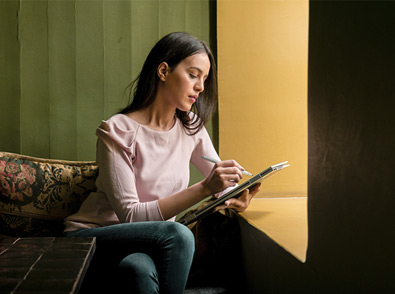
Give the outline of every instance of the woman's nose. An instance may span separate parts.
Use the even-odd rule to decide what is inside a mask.
[[[195,86],[195,90],[199,92],[203,92],[204,90],[204,81],[200,80],[196,82]]]

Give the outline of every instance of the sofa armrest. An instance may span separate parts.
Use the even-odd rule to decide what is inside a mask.
[[[19,237],[44,236],[57,236],[62,235],[64,218],[76,212],[82,203],[91,192],[96,190],[95,182],[98,175],[98,165],[92,161],[70,161],[39,158],[12,153],[0,152],[0,229],[3,234]]]

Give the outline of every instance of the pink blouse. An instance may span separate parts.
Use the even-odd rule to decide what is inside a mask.
[[[205,127],[193,136],[187,135],[181,122],[177,119],[175,125],[168,131],[156,131],[141,125],[124,114],[116,114],[108,120],[102,122],[96,133],[98,137],[96,160],[99,166],[99,175],[96,182],[97,191],[90,194],[77,213],[65,218],[65,231],[69,231],[83,228],[90,228],[128,222],[164,220],[158,205],[158,200],[174,194],[187,188],[189,181],[189,163],[192,162],[205,177],[211,171],[213,164],[200,158],[203,155],[219,159]],[[175,217],[169,220],[174,221]]]

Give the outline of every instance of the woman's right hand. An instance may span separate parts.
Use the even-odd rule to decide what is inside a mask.
[[[234,160],[227,160],[225,161],[221,161],[215,164],[209,175],[202,181],[203,186],[211,193],[209,194],[215,194],[224,190],[229,187],[235,186],[240,180],[242,176],[243,167]]]
[[[166,220],[175,216],[195,204],[209,196],[220,192],[229,187],[235,186],[239,182],[242,177],[242,172],[243,168],[234,160],[229,160],[216,163],[204,180],[189,187],[188,188],[177,193],[158,200],[158,205],[164,219]],[[234,205],[229,207],[244,206],[235,202]]]

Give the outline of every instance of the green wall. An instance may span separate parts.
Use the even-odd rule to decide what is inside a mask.
[[[128,99],[125,88],[138,74],[148,52],[158,39],[168,33],[175,31],[186,31],[206,41],[215,47],[216,36],[215,9],[215,1],[203,0],[178,0],[174,1],[146,0],[102,0],[88,1],[70,0],[48,1],[41,0],[35,1],[1,0],[0,5],[0,113],[2,120],[0,127],[0,150],[47,158],[75,160],[95,160],[95,130],[101,120],[106,119],[128,103]],[[208,128],[212,134],[211,123]]]

